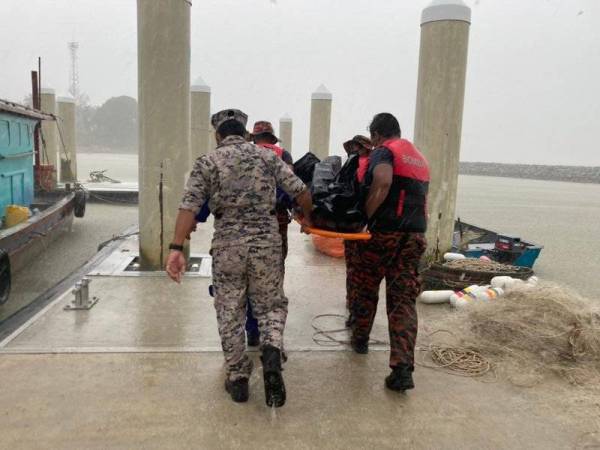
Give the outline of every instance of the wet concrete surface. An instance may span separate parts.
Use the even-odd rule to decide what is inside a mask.
[[[399,448],[422,449],[502,449],[506,448],[551,449],[576,448],[589,430],[584,423],[565,418],[565,408],[548,389],[525,390],[502,384],[490,384],[420,368],[415,373],[417,389],[404,395],[386,391],[383,387],[387,354],[379,352],[361,356],[346,352],[291,353],[285,370],[289,402],[282,408],[273,411],[265,406],[261,376],[255,371],[251,379],[251,397],[247,404],[233,404],[223,389],[222,358],[218,353],[179,354],[21,355],[4,355],[0,361],[3,377],[0,399],[2,448],[21,449],[37,448],[86,449],[180,448],[243,449],[275,448],[298,449]]]
[[[9,301],[5,304],[0,306],[0,322],[27,305],[44,292],[52,287],[79,267],[96,254],[98,244],[113,237],[132,225],[137,224],[137,206],[123,205],[112,203],[88,203],[86,207],[86,214],[84,218],[80,219],[75,218],[71,230],[65,230],[52,242],[32,261],[28,267],[13,275],[11,294]]]
[[[214,312],[207,291],[208,279],[188,278],[179,286],[164,277],[93,277],[91,292],[102,299],[90,312],[63,312],[68,296],[58,301],[9,341],[0,344],[0,437],[0,448],[14,449],[45,448],[85,449],[104,448],[328,448],[337,449],[360,448],[471,449],[500,448],[584,448],[597,434],[600,399],[598,392],[566,386],[556,381],[547,381],[527,390],[500,380],[481,380],[454,376],[418,365],[415,373],[416,389],[404,395],[387,391],[383,385],[389,354],[386,346],[375,346],[367,356],[356,355],[345,345],[324,347],[313,340],[313,318],[320,314],[344,314],[344,263],[315,253],[308,236],[300,235],[295,224],[290,231],[290,257],[287,265],[286,292],[291,301],[285,345],[290,358],[284,369],[289,402],[279,410],[266,408],[259,369],[251,377],[251,399],[246,405],[234,404],[223,389],[223,370]],[[451,312],[445,307],[421,306],[419,346],[425,346],[438,318]],[[211,234],[205,225],[194,235],[192,251],[206,251]],[[387,341],[383,303],[372,336]],[[343,318],[323,318],[323,328],[340,328]],[[260,367],[257,353],[252,353],[256,367]],[[343,340],[348,337],[342,332],[336,338]]]

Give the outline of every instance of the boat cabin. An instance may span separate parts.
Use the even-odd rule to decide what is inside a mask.
[[[28,107],[0,99],[0,220],[4,222],[7,205],[18,205],[28,207],[34,202],[34,130],[37,123],[41,120],[55,120],[54,116],[46,114]]]

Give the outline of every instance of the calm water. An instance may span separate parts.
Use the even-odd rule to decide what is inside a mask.
[[[541,244],[545,247],[535,269],[541,277],[573,286],[586,295],[600,299],[600,203],[600,185],[471,176],[460,176],[457,214],[465,221]],[[137,181],[137,155],[81,154],[78,162],[80,178],[84,178],[92,169],[108,169],[108,176],[124,181]]]

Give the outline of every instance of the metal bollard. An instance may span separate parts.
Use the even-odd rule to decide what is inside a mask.
[[[89,286],[91,282],[91,279],[84,277],[82,280],[76,283],[74,289],[70,292],[75,296],[71,303],[67,304],[64,308],[64,310],[89,310],[98,302],[99,298],[93,297],[90,301],[89,294]]]
[[[82,302],[86,303],[86,305],[89,301],[89,285],[91,281],[89,278],[85,277],[81,280],[81,292]]]

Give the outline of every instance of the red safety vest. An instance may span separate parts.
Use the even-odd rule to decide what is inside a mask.
[[[357,174],[356,172],[358,182],[361,183],[364,181],[368,168],[369,164],[369,160],[368,155],[360,155],[359,158],[358,163]]]
[[[396,138],[387,140],[380,146],[388,149],[393,154],[393,179],[388,196],[373,218],[374,230],[391,231],[425,232],[427,222],[427,197],[430,178],[429,164],[426,159],[412,143],[405,139]]]
[[[272,150],[279,158],[282,158],[284,149],[274,144],[259,144],[259,146]]]

